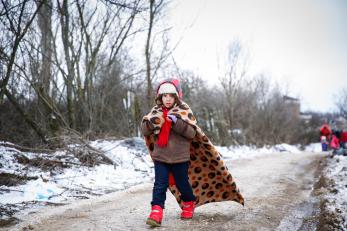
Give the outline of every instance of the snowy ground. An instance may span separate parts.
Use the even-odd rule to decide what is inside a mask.
[[[153,165],[148,154],[142,138],[134,138],[130,139],[109,141],[105,140],[99,140],[91,142],[91,146],[104,152],[106,156],[113,160],[116,165],[100,165],[93,167],[86,167],[81,165],[78,159],[61,151],[50,154],[42,154],[22,152],[14,148],[9,148],[0,142],[0,174],[13,174],[21,176],[30,177],[31,180],[25,181],[21,184],[13,185],[9,184],[0,186],[0,219],[4,220],[16,217],[20,219],[21,216],[31,211],[36,210],[47,204],[65,204],[80,199],[89,198],[104,194],[129,188],[131,186],[145,183],[149,183],[153,181]],[[324,194],[328,201],[327,206],[332,210],[339,211],[344,223],[347,219],[347,157],[334,157],[328,162],[329,166],[326,171],[327,177],[333,179],[335,183],[336,191]],[[295,153],[303,152],[298,147],[285,144],[279,144],[279,145],[257,149],[254,147],[243,146],[237,147],[217,147],[225,159],[233,159],[254,158],[265,153],[276,153],[280,152]],[[44,157],[53,160],[64,161],[71,163],[70,167],[44,169],[39,166],[29,166],[22,162],[23,156],[29,159],[34,159],[40,157]],[[321,152],[320,143],[307,146],[304,151],[309,152]]]
[[[327,158],[327,168],[324,169],[323,178],[325,182],[324,183],[326,187],[322,190],[321,201],[323,201],[323,213],[322,215],[324,219],[328,220],[326,226],[326,230],[347,230],[347,156],[335,156],[332,158]]]

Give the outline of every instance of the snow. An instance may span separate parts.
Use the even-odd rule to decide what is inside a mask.
[[[10,143],[0,142],[0,173],[10,173],[23,176],[35,177],[35,179],[26,181],[25,184],[13,186],[0,186],[0,206],[13,205],[28,202],[68,203],[81,198],[88,198],[116,191],[123,190],[135,185],[153,182],[154,173],[153,168],[153,164],[147,150],[143,139],[138,137],[121,140],[98,140],[90,142],[91,146],[99,150],[103,151],[105,155],[114,161],[115,165],[109,165],[103,164],[93,167],[82,166],[77,158],[62,151],[48,154],[44,153],[39,153],[22,152],[14,148],[4,146]],[[252,146],[230,146],[228,147],[216,146],[217,149],[225,159],[253,158],[264,154],[285,155],[292,153],[302,153],[298,146],[290,145],[284,143],[272,146],[266,146],[259,148]],[[336,157],[339,161],[331,161],[331,170],[327,173],[337,184],[338,193],[327,196],[331,203],[331,210],[337,209],[341,210],[346,222],[347,220],[347,158],[343,156]],[[61,168],[55,171],[45,171],[37,167],[20,164],[17,160],[18,154],[31,159],[44,156],[52,160],[61,160],[62,156],[75,164],[68,168]],[[305,152],[321,152],[320,142],[308,145],[304,149]],[[0,219],[6,215],[0,213]]]
[[[329,168],[326,169],[326,176],[334,181],[334,188],[329,190],[325,197],[328,201],[328,208],[332,214],[339,214],[344,219],[342,219],[344,230],[347,230],[347,156],[335,156],[329,160]]]
[[[310,144],[305,147],[305,151],[308,152],[322,152],[322,148],[321,143],[314,143]]]
[[[31,159],[38,156],[43,156],[49,154],[38,154],[26,152],[20,152],[18,149],[1,146],[5,142],[0,142],[0,159],[2,164],[0,169],[0,173],[8,173],[31,176],[37,176],[38,179],[29,181],[25,184],[11,187],[1,186],[0,204],[10,204],[33,201],[48,201],[56,203],[69,201],[73,200],[77,192],[82,196],[88,197],[88,191],[95,195],[100,195],[109,192],[126,189],[130,186],[153,181],[153,165],[142,138],[134,138],[122,140],[97,140],[89,143],[93,147],[104,152],[106,156],[113,160],[115,164],[114,166],[102,164],[91,168],[77,165],[70,168],[66,168],[61,172],[56,173],[53,175],[49,172],[43,172],[40,168],[27,167],[17,162],[15,158],[16,154],[21,154]],[[224,158],[253,158],[264,153],[293,152],[300,152],[299,148],[286,144],[279,144],[279,145],[260,148],[245,146],[216,147]],[[61,151],[54,152],[49,158],[61,156],[67,154]],[[80,162],[72,156],[70,161]],[[6,193],[6,189],[11,191]]]
[[[126,140],[118,141],[96,141],[91,143],[92,147],[105,151],[106,156],[110,158],[116,163],[114,166],[104,164],[93,167],[94,168],[77,165],[70,168],[64,168],[62,172],[54,173],[54,176],[49,172],[43,172],[41,169],[32,167],[29,168],[17,162],[15,156],[19,153],[29,158],[45,155],[45,154],[24,153],[12,148],[0,146],[0,158],[1,164],[0,173],[8,173],[31,176],[38,176],[38,180],[31,180],[26,183],[27,184],[9,187],[5,186],[0,186],[0,203],[5,204],[9,204],[32,201],[47,201],[57,203],[59,202],[72,201],[78,191],[81,196],[89,197],[88,194],[99,195],[114,191],[121,190],[133,185],[151,181],[153,177],[152,163],[145,156],[148,154],[144,152],[144,143],[140,149],[138,146],[139,140],[133,138],[135,144],[132,148],[126,145]],[[50,155],[54,157],[64,154],[60,151]],[[76,158],[75,162],[80,163]]]
[[[254,146],[230,146],[228,147],[216,146],[217,150],[220,152],[223,157],[227,159],[229,158],[233,159],[242,158],[254,158],[260,155],[267,154],[283,152],[284,153],[298,153],[302,152],[298,147],[291,145],[286,144],[282,143],[284,144],[280,144],[273,146],[263,146],[262,148],[258,148]]]

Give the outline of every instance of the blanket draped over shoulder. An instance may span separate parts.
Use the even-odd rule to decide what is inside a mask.
[[[189,181],[192,187],[194,195],[196,196],[196,207],[210,202],[229,201],[234,201],[244,205],[244,199],[239,190],[232,176],[229,172],[227,167],[222,159],[220,154],[210,140],[204,133],[197,124],[197,122],[189,106],[183,102],[183,103],[170,109],[169,114],[173,114],[180,118],[191,125],[196,129],[196,136],[191,140],[190,151],[190,166],[188,171],[189,177]],[[146,120],[151,121],[154,126],[154,132],[150,135],[144,137],[150,156],[154,148],[155,137],[160,131],[161,126],[164,122],[163,113],[161,107],[155,105],[148,115],[144,116],[143,121]],[[180,194],[175,185],[170,185],[169,189],[176,199],[179,204],[181,204]]]

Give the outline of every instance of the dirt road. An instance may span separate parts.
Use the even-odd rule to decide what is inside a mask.
[[[268,154],[252,159],[242,159],[226,162],[229,168],[245,198],[245,208],[234,202],[211,203],[197,208],[195,216],[192,221],[183,221],[178,218],[180,210],[172,195],[168,191],[168,196],[163,223],[159,230],[259,230],[313,230],[317,219],[314,199],[310,195],[316,179],[315,174],[323,155],[315,153],[304,153],[298,154],[284,153]],[[15,230],[59,230],[149,230],[145,223],[150,210],[151,192],[152,186],[148,184],[131,188],[125,191],[111,194],[92,200],[85,200],[66,206],[54,208],[48,208],[39,213],[23,217],[24,221],[11,230]]]

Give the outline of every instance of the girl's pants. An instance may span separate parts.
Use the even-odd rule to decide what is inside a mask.
[[[196,199],[193,193],[192,188],[188,180],[188,175],[189,161],[181,163],[169,164],[157,161],[154,161],[155,175],[155,180],[153,189],[152,200],[151,205],[159,205],[163,210],[166,198],[166,192],[169,185],[169,173],[172,172],[175,180],[176,186],[181,194],[181,198],[184,202],[193,201]]]

